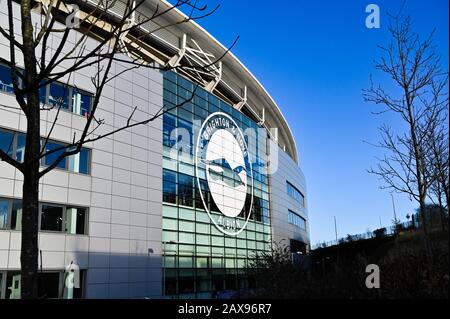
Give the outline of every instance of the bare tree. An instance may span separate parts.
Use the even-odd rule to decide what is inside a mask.
[[[38,2],[27,0],[20,1],[20,17],[14,16],[13,1],[7,0],[8,16],[8,28],[0,28],[0,33],[9,43],[10,55],[9,59],[0,56],[0,62],[10,67],[15,98],[27,121],[24,162],[18,161],[0,149],[0,159],[11,165],[23,174],[21,270],[21,298],[37,298],[38,250],[38,203],[39,181],[43,176],[52,170],[67,157],[79,153],[83,146],[121,131],[140,125],[145,125],[171,109],[162,108],[151,117],[137,120],[133,117],[138,106],[135,106],[124,126],[112,130],[100,129],[105,121],[95,116],[105,86],[119,75],[139,67],[168,69],[184,67],[167,65],[159,66],[141,52],[138,44],[143,44],[155,32],[209,16],[218,8],[209,11],[206,6],[199,7],[196,0],[179,0],[172,6],[158,5],[149,16],[145,16],[140,9],[144,5],[145,0],[101,0],[97,1],[75,0],[71,1],[57,0],[42,0]],[[40,89],[57,81],[68,81],[75,72],[81,72],[94,67],[95,74],[90,81],[94,92],[92,104],[83,130],[78,135],[74,134],[71,142],[66,145],[48,150],[46,146],[57,123],[62,100],[50,107],[40,102]],[[41,113],[56,109],[56,115],[47,136],[42,139],[40,133]],[[184,7],[188,15],[177,20],[163,18],[176,8]],[[229,51],[227,50],[208,66],[188,66],[200,72],[207,72],[209,67],[219,61]],[[51,155],[56,159],[44,168],[40,168],[40,160]],[[111,69],[115,62],[126,66],[123,72],[112,74]],[[57,44],[53,39],[52,56],[49,55],[49,43],[55,33],[60,40]],[[112,15],[109,10],[114,8],[120,1],[121,15]],[[70,44],[67,40],[72,32],[77,34],[75,44]],[[15,37],[14,30],[20,29],[21,41]],[[96,39],[95,45],[91,47],[86,43],[91,39]],[[145,31],[144,25],[153,25],[152,31]],[[75,26],[70,24],[75,18],[80,20]],[[190,101],[192,97],[171,108],[179,106]],[[20,26],[15,26],[16,18],[21,20]],[[18,60],[23,60],[23,65],[18,65]],[[76,12],[73,4],[81,9]],[[166,24],[160,21],[173,21]]]
[[[387,46],[379,46],[383,53],[380,59],[376,63],[375,67],[391,80],[393,84],[389,89],[372,84],[369,88],[363,91],[364,100],[370,102],[383,105],[383,109],[375,114],[382,114],[386,112],[392,112],[398,115],[405,125],[406,129],[402,132],[395,132],[389,125],[383,125],[380,129],[381,141],[376,145],[385,151],[384,157],[380,158],[377,168],[368,171],[377,175],[385,183],[382,187],[393,191],[407,194],[410,198],[418,202],[424,233],[425,245],[429,247],[427,236],[428,231],[425,219],[424,212],[429,189],[435,178],[429,169],[427,156],[430,152],[429,137],[430,121],[435,119],[445,110],[446,90],[448,83],[448,73],[441,68],[439,55],[435,51],[433,40],[434,31],[422,41],[412,30],[411,17],[397,16],[390,15],[389,31],[391,40]]]
[[[432,202],[438,205],[440,212],[440,218],[442,230],[448,229],[448,221],[447,216],[448,212],[449,188],[449,155],[448,104],[448,92],[443,91],[443,87],[433,87],[433,96],[442,96],[441,98],[432,100],[432,103],[438,103],[429,114],[426,121],[428,125],[427,130],[427,139],[426,143],[430,146],[426,157],[427,163],[428,173],[432,178],[432,182],[430,186],[430,190],[428,196]]]

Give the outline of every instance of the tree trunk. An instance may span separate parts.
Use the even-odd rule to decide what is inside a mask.
[[[31,166],[37,166],[35,165],[30,165],[30,167],[26,167],[24,172],[23,193],[22,206],[23,204],[21,255],[21,295],[22,299],[33,299],[38,297],[37,287],[38,265],[38,224],[39,208],[38,197],[39,187],[38,170]],[[31,133],[28,131],[27,136],[27,140]],[[26,154],[28,149],[30,148],[26,148]]]
[[[37,288],[38,264],[38,241],[39,199],[39,161],[34,160],[36,156],[40,153],[40,121],[39,96],[37,92],[33,92],[29,94],[28,101],[29,111],[27,125],[27,131],[24,163],[26,163],[23,174],[24,176],[22,202],[22,227],[21,258],[21,296],[23,299],[38,298]]]
[[[431,246],[428,234],[428,225],[427,225],[425,196],[421,196],[420,201],[420,216],[422,224],[423,234],[424,245],[426,257],[427,266],[428,270],[428,279],[432,281],[433,273],[433,258]]]
[[[31,14],[31,4],[29,0],[23,0],[21,3],[21,22],[23,42],[23,52],[25,68],[24,77],[24,88],[27,89],[26,95],[27,99],[27,107],[24,111],[27,119],[27,126],[23,175],[24,176],[22,202],[22,222],[21,261],[21,297],[25,299],[38,298],[38,292],[37,281],[38,273],[38,248],[39,188],[39,161],[36,160],[40,153],[40,107],[38,83],[35,83],[37,79],[37,72],[36,68],[37,62],[34,49],[34,35]]]

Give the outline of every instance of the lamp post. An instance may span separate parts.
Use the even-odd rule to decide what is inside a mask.
[[[167,243],[172,244],[178,244],[178,242],[174,240],[169,240],[171,241],[163,241],[163,255],[162,253],[163,258],[163,262],[162,287],[162,295],[165,296],[166,296],[166,287],[165,283],[166,279],[166,266],[165,259],[166,245]]]

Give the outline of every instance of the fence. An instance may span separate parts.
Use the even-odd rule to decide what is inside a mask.
[[[370,239],[374,238],[383,237],[395,236],[399,231],[406,230],[414,229],[418,228],[418,222],[414,220],[402,223],[391,226],[377,229],[373,231],[369,231],[365,233],[353,235],[348,235],[337,240],[322,242],[312,245],[312,249],[315,249],[329,247],[335,245],[356,241]]]

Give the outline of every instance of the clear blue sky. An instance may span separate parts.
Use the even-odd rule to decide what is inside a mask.
[[[370,113],[378,107],[363,102],[361,90],[367,87],[369,74],[373,73],[375,81],[379,78],[373,67],[373,60],[381,54],[375,45],[386,43],[388,36],[386,11],[397,12],[403,2],[399,0],[284,1],[252,0],[211,0],[206,2],[212,8],[216,3],[221,3],[219,10],[212,16],[198,22],[226,46],[231,44],[236,36],[240,34],[240,40],[232,51],[252,72],[271,94],[285,115],[296,138],[301,166],[307,179],[311,243],[335,238],[333,216],[337,219],[338,236],[342,237],[349,233],[360,233],[378,228],[381,219],[382,225],[390,225],[393,215],[391,199],[388,191],[379,189],[380,182],[365,170],[376,164],[375,156],[380,151],[362,141],[378,141],[377,127],[383,122],[388,122],[394,127],[400,123],[392,116],[376,117]],[[425,36],[436,26],[437,30],[435,41],[442,56],[446,68],[448,68],[449,0],[406,1],[406,12],[413,18],[415,31]],[[367,29],[364,24],[366,16],[365,7],[372,2],[380,6],[381,13],[381,29]],[[405,195],[395,194],[394,198],[398,217],[404,220],[407,213],[411,213],[417,205],[409,200]]]

